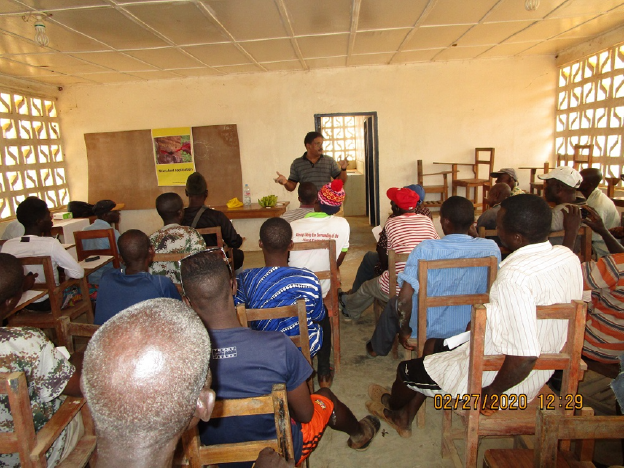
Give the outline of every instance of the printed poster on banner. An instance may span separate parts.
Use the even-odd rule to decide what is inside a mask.
[[[151,129],[154,149],[156,173],[158,181],[158,186],[185,186],[188,176],[195,172],[195,167],[193,153],[193,144],[191,127],[181,127],[179,128]]]

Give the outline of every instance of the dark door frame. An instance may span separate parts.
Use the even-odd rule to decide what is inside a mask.
[[[367,145],[373,149],[372,154],[366,153],[366,186],[367,212],[369,219],[371,225],[376,226],[380,224],[379,191],[379,159],[378,136],[378,117],[377,112],[348,112],[346,113],[334,113],[314,114],[315,128],[317,132],[321,132],[321,117],[348,116],[361,116],[370,117],[365,123],[367,130],[367,136],[368,140]]]

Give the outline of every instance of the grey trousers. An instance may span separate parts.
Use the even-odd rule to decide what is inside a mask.
[[[342,295],[342,299],[345,305],[346,313],[353,319],[359,319],[362,314],[373,302],[375,298],[379,299],[385,303],[389,298],[387,294],[381,290],[377,277],[364,282],[361,286],[355,293]]]
[[[395,296],[388,302],[380,316],[370,342],[375,353],[380,356],[386,356],[391,351],[395,337],[400,330],[397,306],[398,297]]]

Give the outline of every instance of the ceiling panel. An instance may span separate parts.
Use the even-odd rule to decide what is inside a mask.
[[[297,42],[304,58],[310,58],[347,55],[349,35],[347,34],[340,34],[338,35],[316,36],[297,37]]]
[[[405,50],[427,49],[448,47],[462,36],[471,26],[465,25],[458,25],[456,26],[422,27],[415,31],[415,32],[405,46]]]
[[[538,44],[538,42],[525,42],[523,43],[511,43],[501,44],[494,47],[482,54],[479,58],[500,57],[514,56],[525,50]]]
[[[143,63],[123,53],[115,52],[89,52],[85,53],[73,53],[72,55],[78,58],[81,58],[90,62],[106,67],[121,71],[155,70],[155,67],[151,65]]]
[[[610,30],[620,26],[624,25],[624,8],[618,8],[616,13],[613,13],[609,15],[603,15],[597,18],[587,22],[575,28],[568,32],[562,34],[557,38],[562,38],[581,37],[590,38],[600,34],[602,32]]]
[[[15,76],[30,77],[50,75],[53,75],[54,73],[46,68],[42,68],[30,66],[25,64],[2,58],[0,58],[0,73],[3,73]]]
[[[429,0],[388,0],[384,1],[374,0],[362,0],[358,24],[358,30],[377,29],[404,27],[412,27],[423,12]]]
[[[435,61],[456,60],[464,60],[473,59],[477,57],[484,52],[489,49],[489,46],[475,46],[473,47],[450,47],[443,50],[440,54],[435,57]]]
[[[527,55],[554,55],[567,48],[575,45],[579,43],[579,39],[553,39],[546,42],[541,43],[519,54],[520,56]]]
[[[250,61],[234,44],[212,44],[208,45],[185,47],[184,49],[207,65],[214,66],[245,64],[249,63]]]
[[[176,74],[165,71],[139,71],[130,73],[128,73],[139,78],[149,80],[155,80],[168,79],[179,78],[180,76]]]
[[[2,2],[0,2],[0,14],[5,13],[14,13],[23,12],[27,10],[29,10],[23,6],[11,0],[6,0]]]
[[[557,35],[565,32],[590,19],[587,17],[577,17],[575,18],[565,18],[541,21],[536,23],[507,40],[507,42],[521,42],[541,40],[546,40]]]
[[[439,25],[462,24],[474,24],[480,21],[491,8],[496,4],[498,0],[438,0],[432,10],[424,20],[424,25]]]
[[[290,18],[295,35],[309,35],[333,33],[346,32],[350,31],[351,21],[351,0],[315,0],[311,1],[293,0],[284,0]]]
[[[281,61],[296,60],[297,58],[290,39],[274,39],[276,40],[254,41],[241,43],[241,46],[259,62],[276,62]]]
[[[457,42],[461,46],[472,46],[497,44],[517,32],[533,24],[529,21],[520,21],[516,22],[492,23],[475,25]]]
[[[180,68],[187,68],[196,67],[202,65],[199,61],[175,48],[167,48],[165,49],[137,50],[133,51],[127,51],[126,53],[131,56],[137,58],[150,64],[163,69]]]
[[[178,45],[224,42],[230,40],[214,22],[206,17],[194,3],[154,3],[130,5],[126,8],[148,25],[158,31]]]
[[[46,53],[44,54],[39,54],[17,55],[11,56],[11,59],[17,61],[33,66],[44,68],[59,73],[67,74],[88,73],[93,73],[107,71],[106,69],[97,65],[87,63],[83,61],[68,55],[59,53]]]
[[[369,65],[386,65],[395,53],[380,53],[378,54],[352,55],[348,58],[348,66]]]
[[[77,75],[103,84],[108,83],[113,83],[133,81],[146,81],[138,77],[121,73],[95,73],[93,74]]]
[[[58,11],[54,13],[54,20],[118,49],[129,49],[147,47],[162,47],[168,44],[115,9],[109,8],[100,8],[96,9],[82,9]]]
[[[327,68],[344,67],[346,64],[346,56],[342,57],[321,58],[315,59],[306,59],[307,65],[312,69]]]
[[[409,63],[430,61],[431,59],[443,49],[431,49],[427,50],[421,50],[401,52],[397,54],[392,61],[392,63]]]
[[[595,16],[600,13],[605,13],[617,7],[624,5],[624,1],[620,0],[571,0],[550,16],[553,18],[560,18],[574,16],[593,15]]]
[[[292,71],[294,70],[299,71],[304,69],[299,60],[292,61],[277,62],[267,63],[260,64],[265,67],[269,71]]]
[[[203,2],[217,15],[219,20],[234,37],[237,40],[245,40],[286,37],[286,32],[282,24],[278,9],[273,1],[243,0],[229,0],[225,1],[211,0]]]
[[[567,0],[540,0],[540,5],[536,10],[532,11],[526,10],[524,1],[512,0],[502,0],[489,12],[484,21],[485,22],[511,21],[518,20],[537,20],[542,19],[552,12]]]
[[[202,67],[204,68],[180,69],[171,70],[176,73],[187,77],[206,76],[222,75],[224,74],[211,68]]]
[[[60,86],[64,86],[78,84],[97,84],[98,82],[93,81],[84,77],[80,77],[68,75],[53,75],[51,76],[38,76],[37,81],[55,85]]]
[[[0,55],[11,54],[36,53],[44,52],[48,50],[43,48],[29,40],[15,37],[5,33],[0,33]]]
[[[377,53],[395,51],[403,41],[411,29],[399,29],[397,30],[374,31],[358,32],[356,35],[355,46],[353,50],[354,54]]]
[[[228,74],[247,73],[255,73],[261,71],[261,70],[258,66],[251,64],[247,65],[233,65],[231,66],[215,67],[220,71],[224,72]]]
[[[19,0],[19,2],[24,4],[37,10],[53,10],[65,8],[74,8],[76,7],[109,5],[108,1],[102,0]],[[27,8],[21,7],[24,11]]]

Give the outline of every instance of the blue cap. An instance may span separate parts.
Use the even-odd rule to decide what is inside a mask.
[[[421,185],[417,184],[414,184],[403,187],[409,189],[417,193],[419,197],[419,200],[418,205],[422,204],[424,200],[425,196],[425,191],[423,187]]]

